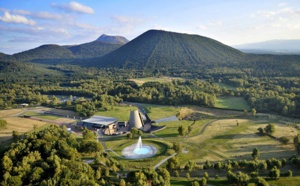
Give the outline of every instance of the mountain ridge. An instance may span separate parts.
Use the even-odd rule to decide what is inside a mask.
[[[203,36],[186,34],[179,33],[160,30],[148,30],[142,34],[116,50],[103,56],[86,62],[82,65],[104,67],[147,68],[158,68],[162,67],[192,65],[211,63],[228,63],[226,62],[241,60],[245,54],[218,41]]]
[[[244,51],[248,53],[270,54],[300,54],[300,40],[269,40],[267,41],[259,42],[236,45],[231,46],[235,48],[236,48],[242,51]]]
[[[93,58],[102,56],[118,48],[123,45],[122,42],[125,42],[127,39],[121,36],[116,37],[120,40],[115,40],[114,36],[107,36],[106,34],[106,39],[111,41],[109,42],[103,42],[98,40],[101,36],[97,40],[90,42],[77,45],[67,45],[63,46],[55,44],[45,44],[32,49],[31,49],[11,55],[0,55],[0,59],[6,61],[12,61],[33,62],[38,63],[55,64],[69,62],[73,60],[78,59]]]
[[[104,34],[103,33],[100,37],[95,40],[95,41],[107,43],[114,44],[125,44],[130,41],[125,38],[126,37],[120,36],[112,36]]]

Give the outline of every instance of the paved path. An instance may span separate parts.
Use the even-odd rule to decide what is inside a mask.
[[[154,169],[156,169],[164,163],[169,159],[175,156],[177,153],[175,153],[170,156],[164,159],[156,165],[155,164]]]
[[[219,119],[214,119],[216,120],[213,120],[205,124],[205,125],[197,135],[203,134],[203,133],[208,126],[212,123],[218,120]]]
[[[106,151],[111,151],[112,152],[117,156],[121,158],[124,158],[111,149],[106,149]]]

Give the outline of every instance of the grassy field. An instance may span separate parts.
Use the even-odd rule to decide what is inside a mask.
[[[217,98],[217,101],[215,107],[218,108],[234,109],[241,110],[247,110],[251,109],[248,104],[243,98],[237,97],[219,97],[221,98]]]
[[[130,116],[130,111],[137,110],[137,107],[133,106],[114,106],[112,110],[106,111],[100,111],[95,113],[95,115],[97,115],[111,117],[117,118],[120,121],[128,121]]]
[[[201,164],[207,160],[214,162],[219,161],[248,159],[246,160],[252,160],[251,154],[253,149],[257,147],[261,153],[261,159],[265,159],[273,157],[278,158],[287,158],[295,154],[294,147],[292,143],[294,136],[298,134],[298,130],[292,127],[286,125],[281,122],[274,119],[271,120],[266,117],[259,117],[243,116],[242,112],[230,111],[197,107],[190,107],[188,108],[194,112],[201,112],[212,117],[212,118],[193,120],[183,120],[164,122],[159,123],[158,126],[165,125],[166,128],[153,134],[152,136],[148,134],[144,134],[143,138],[152,138],[161,140],[168,143],[179,141],[187,152],[179,155],[180,159],[183,164],[190,160]],[[148,105],[144,104],[143,106],[149,114],[149,115],[152,120],[173,116],[183,107]],[[277,129],[273,136],[278,137],[286,137],[290,139],[290,141],[287,145],[283,145],[277,140],[273,139],[268,136],[261,136],[257,135],[257,129],[260,127],[264,128],[270,122],[275,124]],[[129,113],[131,107],[115,107],[113,111],[102,112],[96,114],[115,117],[121,112],[124,120],[129,117]],[[181,124],[187,128],[192,125],[192,132],[186,137],[179,136],[178,132],[178,128]],[[118,146],[128,140],[124,137],[115,141],[106,141],[109,147],[113,148],[116,144]],[[116,151],[120,154],[120,149]],[[124,116],[127,111],[128,114]]]
[[[153,120],[164,118],[172,116],[174,116],[179,112],[180,108],[180,107],[167,106],[153,105],[146,104],[142,104],[150,118]]]
[[[236,90],[236,88],[237,87],[233,86],[223,83],[215,83],[218,85],[222,88],[225,88],[229,90]]]
[[[7,128],[3,130],[0,131],[0,141],[4,141],[8,140],[12,138],[12,131],[17,131],[21,134],[31,131],[35,125],[39,128],[46,124],[46,122],[28,119],[29,118],[22,118],[17,116],[18,113],[22,113],[25,111],[22,109],[13,109],[11,110],[4,110],[0,111],[0,118],[6,120],[7,122]]]
[[[128,79],[135,82],[136,83],[140,86],[146,82],[162,82],[160,83],[171,82],[173,80],[185,80],[182,78],[172,77],[164,76],[162,77],[150,77],[144,78]]]
[[[50,115],[37,112],[29,111],[24,112],[22,115],[25,115],[37,118],[45,119],[50,120],[55,120],[59,118],[58,116]]]

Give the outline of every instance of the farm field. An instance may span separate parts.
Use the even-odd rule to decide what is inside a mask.
[[[71,111],[67,111],[59,109],[55,109],[44,107],[38,107],[34,108],[30,108],[3,110],[0,111],[0,118],[6,120],[7,122],[7,128],[3,130],[0,131],[0,141],[3,141],[2,142],[7,140],[12,139],[12,132],[15,131],[19,132],[21,134],[27,133],[31,131],[35,128],[36,126],[38,130],[42,128],[50,123],[62,124],[67,123],[73,123],[77,121],[73,119],[57,116],[56,115],[44,114],[45,111],[50,111],[56,113],[64,114],[68,114],[71,115],[72,113]],[[25,115],[31,117],[33,118],[27,118],[21,117]]]
[[[218,108],[234,109],[239,110],[249,110],[251,109],[247,102],[242,98],[238,97],[220,97],[216,99],[218,100],[217,101],[215,107]]]
[[[171,82],[173,80],[184,80],[183,78],[179,78],[173,77],[164,76],[159,78],[157,77],[150,77],[144,78],[128,79],[132,81],[133,81],[140,86],[146,82],[150,82],[152,81],[164,83],[167,82]]]
[[[34,129],[33,128],[36,124],[37,128],[44,126],[45,124],[46,126],[46,122],[36,120],[32,120],[27,118],[23,118],[16,116],[20,113],[22,113],[25,111],[22,109],[13,109],[9,110],[1,110],[0,113],[0,118],[6,120],[7,122],[7,128],[3,130],[0,131],[0,142],[8,140],[12,138],[12,133],[13,131],[17,131],[22,134],[30,131]]]

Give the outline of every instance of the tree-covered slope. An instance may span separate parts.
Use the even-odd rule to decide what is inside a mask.
[[[86,65],[90,66],[109,67],[131,67],[144,69],[145,68],[149,68],[154,69],[160,67],[165,67],[188,66],[202,64],[234,63],[243,60],[245,54],[239,51],[212,39],[196,35],[183,34],[158,30],[149,30],[143,34],[116,50],[100,58],[94,59],[86,62]]]
[[[71,59],[75,57],[74,56],[73,53],[69,50],[65,48],[58,45],[50,44],[48,45],[43,45],[33,49],[22,52],[9,56],[2,58],[2,60],[13,61],[35,62],[40,63],[50,63],[55,62],[59,59],[63,60],[67,59]]]
[[[74,57],[79,58],[93,58],[102,56],[111,52],[123,45],[124,44],[114,43],[109,43],[97,41],[93,41],[93,42],[81,44],[81,45],[68,46],[64,46],[73,53]]]
[[[1,52],[0,53],[0,57],[3,57],[7,55]]]
[[[50,44],[39,46],[39,47],[11,55],[0,54],[0,59],[3,61],[12,61],[31,62],[49,64],[57,64],[69,62],[78,59],[86,59],[99,57],[109,53],[115,50],[121,46],[128,42],[128,40],[121,36],[112,36],[102,35],[96,40],[92,42],[76,45],[62,46],[54,44]]]
[[[19,81],[17,82],[26,81],[32,81],[33,79],[37,80],[38,79],[42,79],[50,77],[54,77],[58,78],[66,75],[63,74],[65,73],[56,70],[52,70],[47,67],[47,66],[40,64],[33,63],[29,63],[10,61],[0,61],[0,82],[4,82]]]

